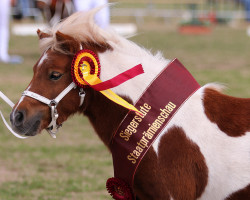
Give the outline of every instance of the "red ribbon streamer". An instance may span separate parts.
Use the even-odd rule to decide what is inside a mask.
[[[117,86],[135,77],[136,76],[141,74],[145,72],[144,71],[143,68],[141,64],[138,65],[116,76],[109,80],[99,83],[95,85],[91,85],[92,88],[97,91],[101,91],[109,89]]]

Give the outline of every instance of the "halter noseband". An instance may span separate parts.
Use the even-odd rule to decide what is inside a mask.
[[[56,98],[51,100],[45,97],[33,92],[27,90],[22,93],[22,96],[27,96],[37,100],[49,106],[51,110],[51,121],[47,128],[46,129],[50,135],[54,138],[56,138],[56,134],[58,131],[58,129],[63,125],[58,125],[56,121],[59,116],[59,115],[57,111],[57,106],[58,104],[66,94],[68,94],[73,88],[76,89],[77,87],[75,83],[73,81],[69,86],[62,91]],[[79,107],[83,104],[85,96],[85,91],[84,93],[83,88],[80,88],[79,94],[80,98],[80,103]]]

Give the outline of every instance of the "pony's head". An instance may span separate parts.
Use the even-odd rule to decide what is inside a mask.
[[[34,74],[32,79],[29,85],[19,101],[14,107],[10,117],[13,129],[20,134],[25,135],[35,135],[45,129],[56,129],[71,115],[77,112],[82,112],[88,116],[99,136],[104,137],[102,132],[112,128],[109,132],[115,131],[116,127],[110,126],[110,120],[118,125],[128,111],[109,100],[98,92],[88,87],[84,88],[83,91],[71,84],[72,83],[71,70],[71,64],[75,54],[82,49],[88,49],[95,53],[99,58],[101,65],[101,70],[100,79],[103,81],[108,80],[138,64],[142,64],[145,73],[117,87],[112,89],[117,95],[129,97],[130,103],[136,101],[148,85],[168,62],[168,61],[162,58],[161,53],[154,56],[149,52],[115,33],[112,31],[103,30],[94,23],[94,16],[98,9],[95,9],[86,13],[76,13],[46,32],[42,32],[38,30],[39,41],[42,54],[40,58],[33,68]],[[85,100],[81,104],[83,92],[85,95]],[[101,138],[107,142],[108,138]]]
[[[93,93],[93,89],[87,88],[83,90],[75,85],[72,85],[71,68],[72,59],[77,52],[83,48],[88,49],[96,53],[104,52],[112,49],[103,36],[96,34],[99,29],[93,22],[93,16],[96,12],[95,10],[88,13],[76,13],[47,32],[37,31],[40,43],[40,48],[43,53],[37,63],[34,65],[33,70],[34,74],[32,80],[19,101],[14,107],[10,117],[13,129],[21,135],[32,136],[37,134],[46,128],[56,128],[50,125],[54,119],[58,128],[69,116],[79,111],[81,112],[85,110],[89,103],[90,93]],[[54,102],[55,99],[61,102]],[[70,87],[67,91],[64,89]],[[64,90],[66,93],[62,94]],[[82,102],[84,96],[85,100]]]

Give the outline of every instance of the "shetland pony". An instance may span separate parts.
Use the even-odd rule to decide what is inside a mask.
[[[138,199],[147,200],[250,200],[250,99],[232,97],[221,93],[222,87],[214,84],[207,84],[196,91],[182,106],[169,123],[162,131],[143,159],[136,172],[133,189]],[[49,99],[55,99],[72,81],[70,73],[71,64],[74,54],[82,48],[92,50],[98,55],[101,65],[101,71],[100,80],[105,81],[136,65],[142,63],[145,73],[130,80],[112,90],[131,103],[135,103],[149,84],[169,62],[159,52],[155,55],[120,36],[110,31],[100,29],[94,22],[93,17],[97,10],[93,10],[87,13],[76,13],[46,32],[38,31],[42,55],[34,67],[34,75],[26,90],[36,93]],[[98,92],[89,87],[83,90],[86,94],[84,102],[80,105],[79,88],[72,89],[57,105],[58,118],[56,124],[61,124],[70,116],[76,113],[82,114],[88,117],[97,134],[106,146],[110,149],[110,141],[118,126],[129,111],[125,108],[114,103]],[[14,107],[10,117],[13,129],[21,135],[32,136],[36,135],[49,126],[51,119],[51,111],[49,106],[34,99],[23,95]]]

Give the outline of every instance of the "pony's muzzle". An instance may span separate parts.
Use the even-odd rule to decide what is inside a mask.
[[[38,114],[34,116],[30,117],[30,119],[27,118],[26,113],[24,110],[14,110],[10,115],[10,119],[13,130],[17,132],[18,134],[28,136],[32,136],[36,135],[40,126],[41,122],[41,114]]]

